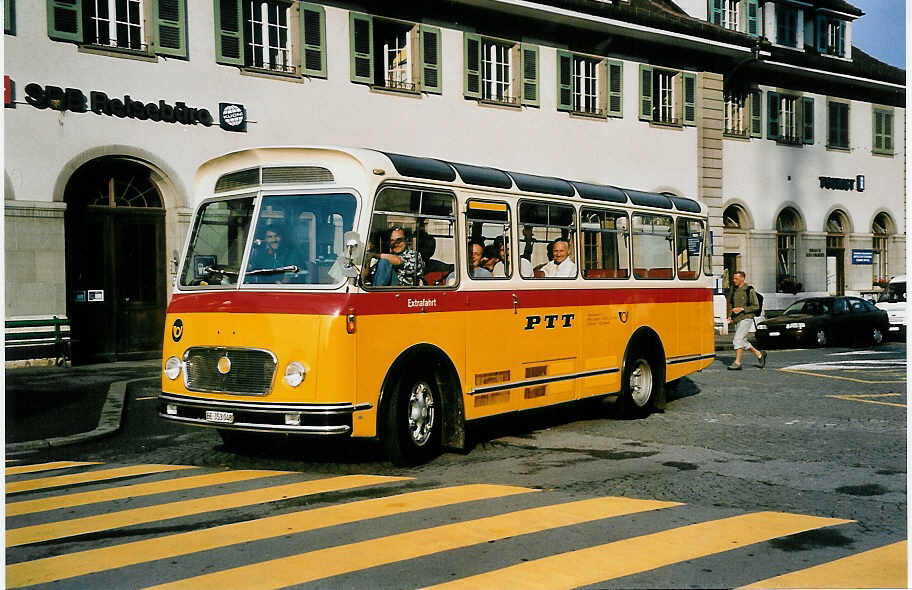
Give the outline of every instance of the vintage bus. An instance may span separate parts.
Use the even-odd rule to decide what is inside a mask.
[[[413,464],[427,460],[442,448],[464,448],[467,423],[480,418],[612,394],[627,414],[640,417],[665,406],[666,384],[710,365],[714,357],[713,317],[706,206],[689,198],[366,149],[327,147],[267,147],[228,154],[205,163],[197,174],[198,203],[166,319],[159,415],[168,420],[218,429],[227,447],[240,448],[263,433],[380,438],[394,463]]]

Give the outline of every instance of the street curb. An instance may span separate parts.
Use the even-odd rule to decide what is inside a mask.
[[[106,399],[100,415],[98,424],[94,430],[72,435],[7,444],[5,448],[7,456],[58,447],[87,441],[114,433],[120,428],[125,396],[128,385],[135,382],[148,380],[150,377],[145,377],[115,382],[110,385]]]

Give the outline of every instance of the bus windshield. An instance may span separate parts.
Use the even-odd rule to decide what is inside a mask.
[[[877,302],[896,303],[906,302],[906,286],[905,282],[891,282],[880,296]]]
[[[343,234],[353,228],[357,200],[350,194],[308,194],[304,195],[263,195],[258,217],[252,220],[255,198],[249,197],[209,202],[200,208],[181,278],[181,286],[237,285],[239,279],[246,285],[258,284],[329,285],[341,283],[344,278],[336,261],[342,250]],[[251,230],[253,237],[245,269],[240,267]]]

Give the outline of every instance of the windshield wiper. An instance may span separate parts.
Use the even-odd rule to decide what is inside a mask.
[[[204,272],[211,274],[218,274],[232,276],[238,276],[239,272],[225,269],[221,268],[214,267],[210,265],[203,268]]]
[[[296,273],[300,272],[300,268],[295,265],[290,265],[281,267],[273,268],[264,268],[254,269],[246,271],[245,275],[264,274],[272,274],[289,272]]]

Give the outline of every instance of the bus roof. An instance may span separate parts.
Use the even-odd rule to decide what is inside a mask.
[[[306,181],[301,178],[311,178],[310,182],[332,181],[333,175],[327,168],[322,175],[307,165],[307,173],[295,173],[293,169],[306,152],[327,159],[326,165],[331,167],[360,168],[362,172],[385,179],[419,179],[445,185],[450,184],[524,194],[530,193],[574,199],[578,198],[700,214],[705,214],[707,210],[699,201],[669,193],[650,192],[511,171],[485,166],[452,162],[434,158],[407,155],[371,149],[330,146],[265,146],[228,153],[210,160],[200,167],[197,177],[197,186],[203,197],[219,191],[220,184],[225,191],[257,186],[266,180],[256,168],[283,168],[287,174],[272,175],[279,183],[283,177],[290,183]]]

